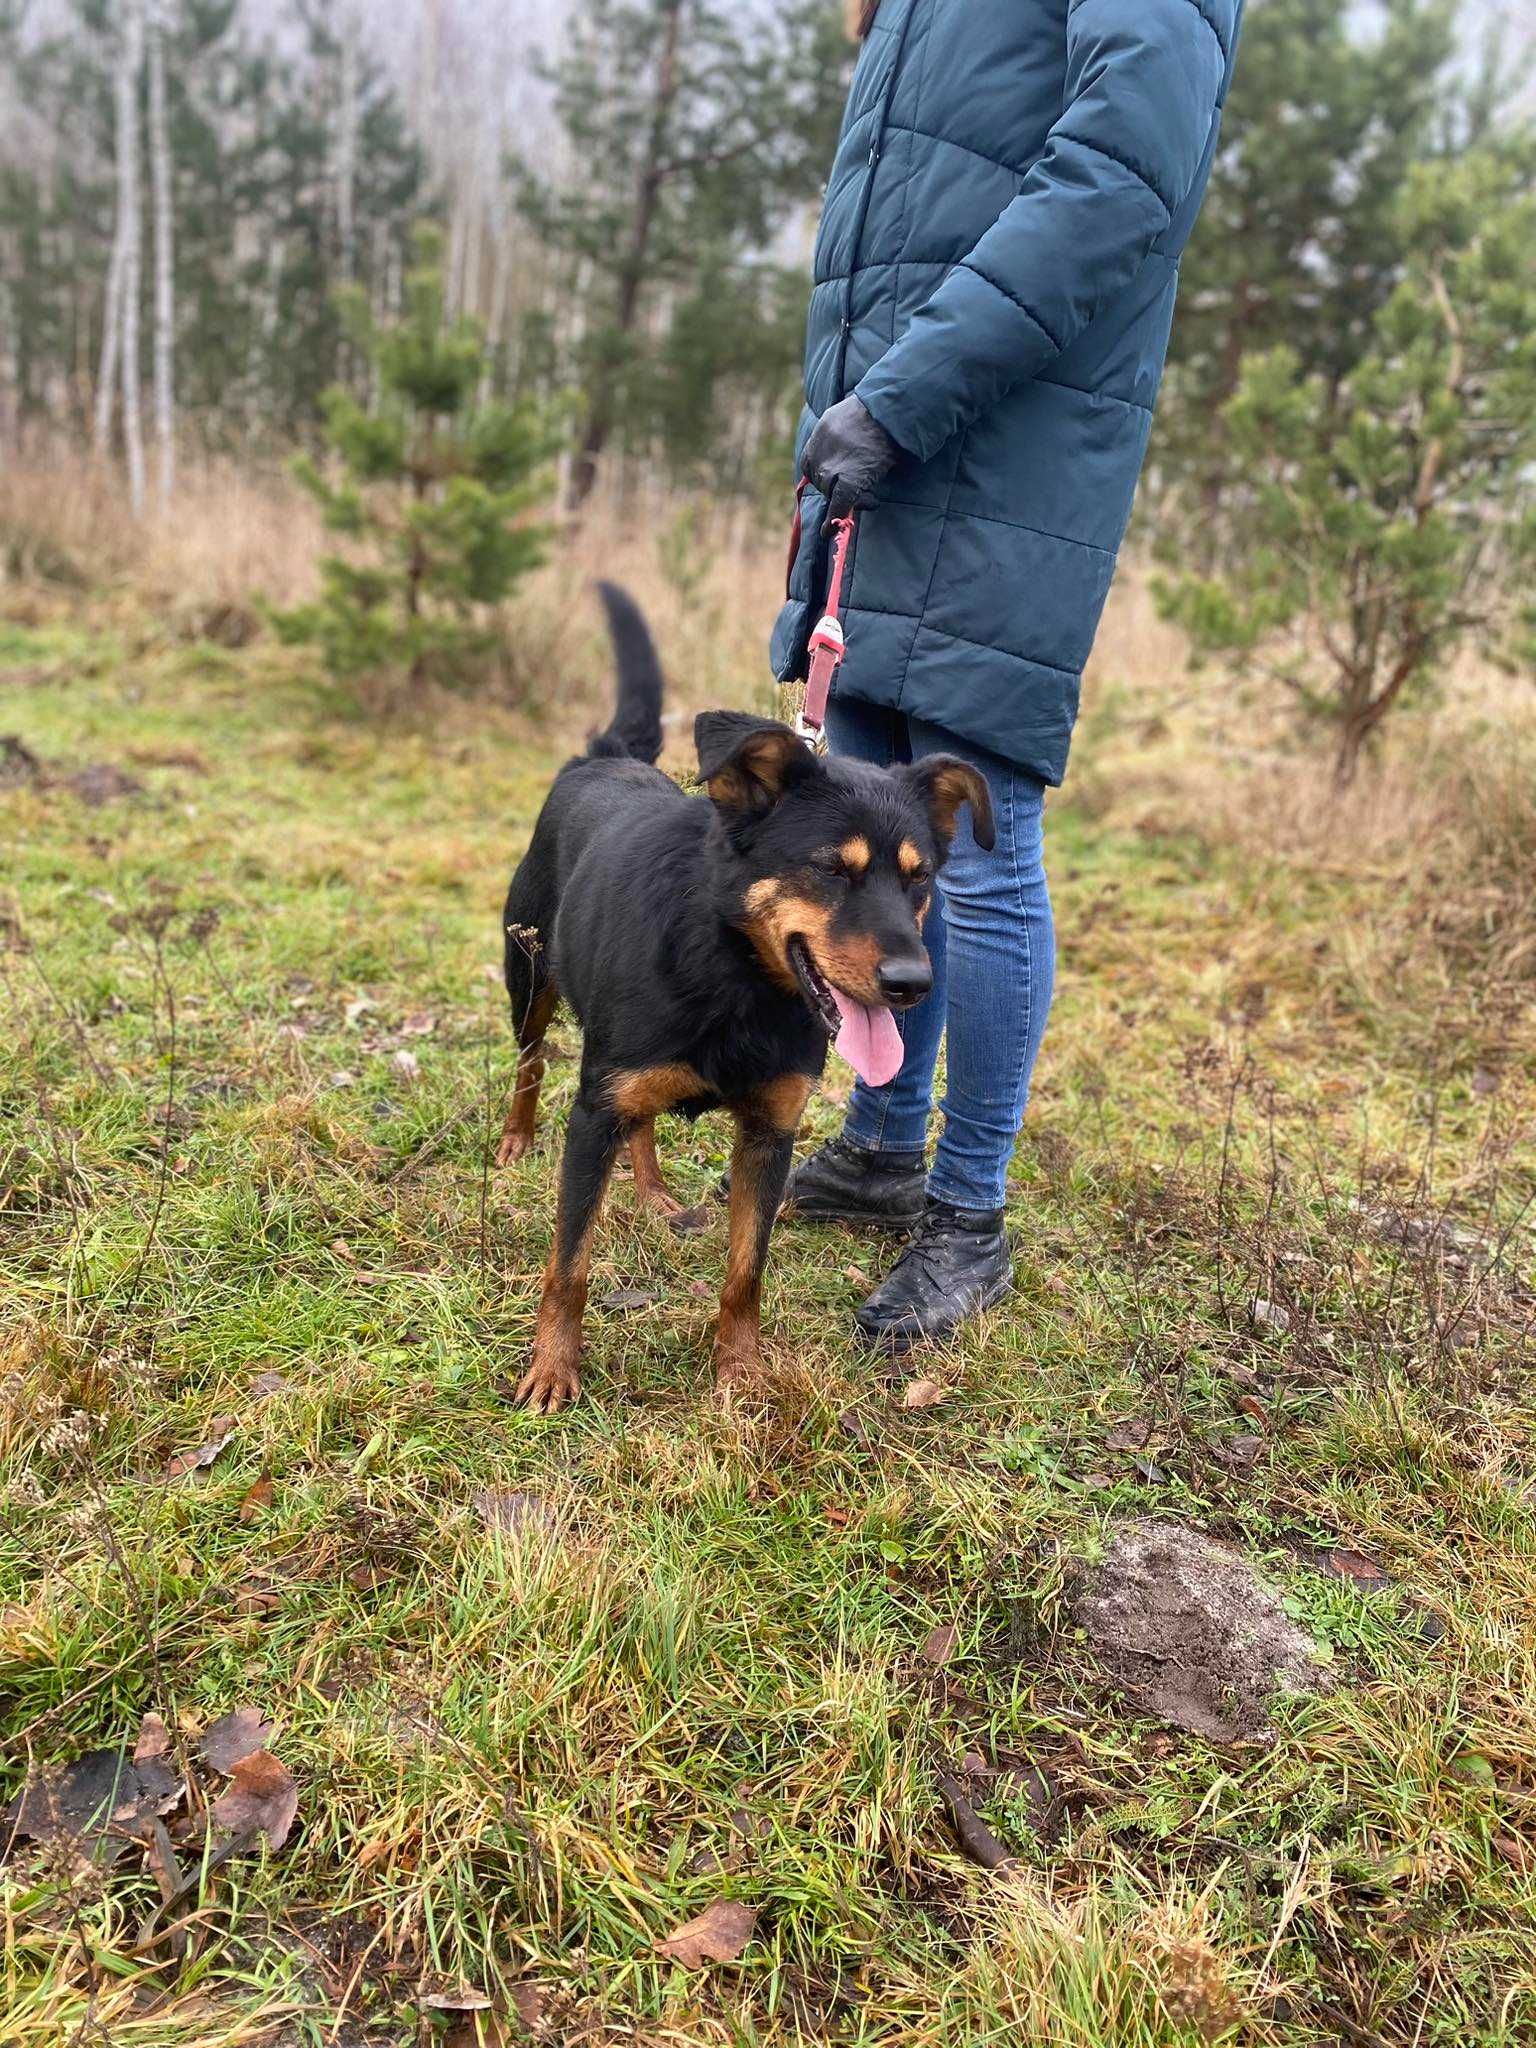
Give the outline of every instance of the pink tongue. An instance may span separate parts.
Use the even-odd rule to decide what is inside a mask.
[[[870,1009],[855,1002],[834,987],[832,992],[843,1021],[835,1043],[836,1049],[866,1084],[877,1087],[886,1085],[900,1072],[904,1056],[904,1047],[891,1009],[883,1007]]]

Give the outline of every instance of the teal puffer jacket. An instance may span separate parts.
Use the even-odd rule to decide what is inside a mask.
[[[817,242],[806,348],[803,440],[826,407],[853,390],[905,452],[860,522],[843,612],[849,647],[835,692],[918,715],[1058,783],[1064,772],[1081,682],[1143,461],[1172,318],[1180,259],[1204,193],[1231,71],[1243,0],[882,0],[856,67]],[[798,678],[827,581],[821,500],[807,492],[802,539],[772,644],[775,673]]]

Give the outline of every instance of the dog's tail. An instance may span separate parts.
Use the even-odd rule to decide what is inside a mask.
[[[589,741],[588,757],[630,758],[654,765],[662,749],[663,735],[661,719],[664,684],[659,658],[644,618],[634,600],[617,585],[604,581],[597,586],[605,610],[617,667],[617,701],[614,716],[607,729]]]

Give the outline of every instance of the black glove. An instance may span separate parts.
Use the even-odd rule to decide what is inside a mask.
[[[877,422],[856,395],[849,395],[826,410],[811,434],[804,451],[803,466],[810,483],[828,498],[830,517],[842,517],[852,509],[873,504],[873,487],[890,471],[903,450]]]

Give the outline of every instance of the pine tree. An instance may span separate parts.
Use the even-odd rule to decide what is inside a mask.
[[[544,244],[564,259],[560,288],[583,297],[580,343],[567,370],[581,391],[585,417],[570,483],[573,506],[586,500],[614,435],[655,439],[657,399],[667,369],[663,302],[693,301],[708,270],[755,268],[794,205],[815,197],[830,160],[843,97],[846,52],[837,0],[795,0],[760,16],[721,0],[593,0],[580,13],[552,77],[555,113],[581,176],[558,183],[525,164],[518,169],[517,204]]]
[[[405,678],[413,687],[427,681],[463,685],[480,675],[499,647],[490,613],[540,557],[543,535],[527,516],[541,489],[540,467],[550,446],[529,408],[480,400],[485,368],[485,336],[476,321],[446,317],[440,236],[423,229],[399,320],[378,324],[361,290],[349,293],[344,311],[357,346],[374,371],[381,398],[371,411],[344,388],[333,388],[323,400],[327,437],[341,474],[335,481],[308,457],[295,464],[296,475],[322,508],[328,528],[356,544],[354,553],[324,559],[320,600],[274,617],[285,640],[317,646],[329,674],[341,680]]]
[[[1363,23],[1353,0],[1253,0],[1246,14],[1242,50],[1206,203],[1186,258],[1154,453],[1154,480],[1175,486],[1191,520],[1171,523],[1180,544],[1218,545],[1215,514],[1232,477],[1234,451],[1213,422],[1236,390],[1244,354],[1283,345],[1293,349],[1305,371],[1336,387],[1369,344],[1372,322],[1402,274],[1399,199],[1412,162],[1456,148],[1456,0],[1389,0]]]
[[[1349,782],[1368,743],[1397,708],[1429,689],[1443,660],[1467,639],[1536,668],[1536,604],[1517,598],[1514,621],[1501,593],[1531,590],[1536,555],[1536,137],[1472,152],[1452,167],[1420,166],[1409,179],[1398,225],[1406,274],[1375,319],[1369,347],[1337,387],[1289,347],[1250,356],[1225,416],[1232,454],[1243,482],[1234,516],[1234,546],[1218,574],[1175,578],[1159,587],[1162,605],[1191,631],[1197,651],[1221,651],[1290,692],[1301,714],[1333,731],[1337,779]]]

